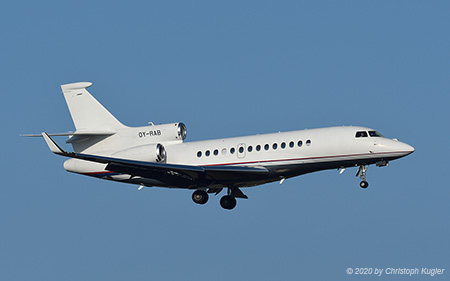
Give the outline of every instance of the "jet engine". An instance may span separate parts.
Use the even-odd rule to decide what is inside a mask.
[[[130,148],[117,152],[112,155],[114,157],[127,159],[140,161],[159,162],[165,162],[167,157],[166,151],[163,145],[158,143],[159,144],[150,144],[138,146]]]
[[[145,139],[150,140],[153,142],[164,142],[169,141],[184,140],[187,135],[187,130],[185,124],[181,123],[172,123],[170,124],[152,125],[138,128],[138,137],[141,139]]]

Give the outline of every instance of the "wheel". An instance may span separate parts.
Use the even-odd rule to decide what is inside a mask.
[[[222,197],[220,201],[220,204],[222,208],[230,210],[234,208],[236,206],[236,202],[237,203],[235,198],[231,196],[227,195],[226,195]]]
[[[360,183],[360,187],[365,189],[366,188],[367,188],[369,184],[368,183],[367,181],[361,181]]]
[[[205,204],[208,200],[209,196],[208,195],[205,191],[201,190],[195,190],[192,195],[192,199],[195,203],[200,204]]]

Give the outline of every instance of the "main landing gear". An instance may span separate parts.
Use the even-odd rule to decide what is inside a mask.
[[[195,203],[203,205],[204,204],[208,201],[209,197],[209,195],[203,190],[196,190],[192,195],[192,199]]]
[[[222,208],[229,210],[231,210],[235,207],[237,203],[236,198],[241,198],[248,199],[248,197],[244,194],[242,192],[239,188],[235,187],[231,187],[233,188],[228,188],[227,193],[227,195],[223,196],[220,201],[220,204]],[[208,193],[215,193],[217,195],[223,189],[221,188],[217,189],[209,189],[207,194],[206,190],[200,190],[200,189],[193,192],[192,197],[192,198],[195,203],[203,205],[207,202],[209,198]]]
[[[230,210],[234,208],[236,206],[237,202],[235,198],[229,195],[226,195],[221,198],[220,203],[221,207],[225,209]]]
[[[360,187],[364,189],[366,189],[369,185],[369,184],[366,180],[366,173],[369,166],[364,165],[360,165],[358,170],[356,176],[359,176],[362,181],[360,183]]]

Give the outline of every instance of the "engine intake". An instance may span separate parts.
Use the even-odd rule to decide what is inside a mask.
[[[166,151],[163,145],[161,144],[157,144],[156,147],[156,162],[162,162],[166,161],[166,157],[167,157]]]
[[[178,138],[181,138],[183,140],[186,138],[187,134],[187,129],[185,124],[180,122],[177,126]]]

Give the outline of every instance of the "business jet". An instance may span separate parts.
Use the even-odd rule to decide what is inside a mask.
[[[158,187],[188,189],[193,190],[192,198],[194,202],[201,205],[207,202],[210,194],[219,194],[224,188],[227,192],[220,200],[220,206],[231,211],[236,205],[236,198],[248,198],[240,189],[278,181],[282,183],[287,179],[305,174],[323,170],[336,169],[342,173],[348,167],[358,167],[356,175],[361,179],[360,188],[367,188],[366,174],[369,165],[386,166],[390,161],[404,157],[415,151],[413,147],[396,139],[387,139],[371,128],[350,126],[313,129],[191,142],[184,142],[187,135],[186,126],[182,123],[151,125],[140,127],[128,127],[122,124],[93,97],[86,89],[92,85],[89,81],[61,85],[63,93],[76,129],[75,132],[51,134],[24,135],[43,137],[52,153],[71,158],[64,162],[64,169],[71,172],[103,179],[139,185],[138,191],[145,187]],[[73,146],[73,152],[64,151],[52,138],[54,136],[68,136],[67,142]]]

